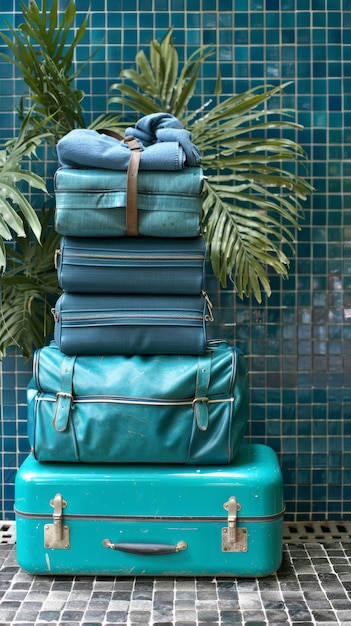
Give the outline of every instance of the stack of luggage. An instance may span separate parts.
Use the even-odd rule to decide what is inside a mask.
[[[54,308],[55,340],[34,353],[32,380],[28,387],[28,430],[31,452],[17,473],[15,495],[18,562],[27,571],[40,574],[171,575],[194,576],[222,575],[261,576],[275,572],[281,563],[283,510],[282,477],[275,453],[267,446],[243,443],[249,411],[247,368],[242,351],[222,340],[207,340],[207,325],[212,319],[212,306],[205,290],[206,245],[200,231],[202,174],[198,152],[176,119],[164,113],[144,117],[123,139],[92,131],[73,131],[59,142],[58,151],[61,166],[55,175],[56,229],[63,237],[55,259],[62,293]]]

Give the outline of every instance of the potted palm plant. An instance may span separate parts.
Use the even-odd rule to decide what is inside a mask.
[[[285,85],[265,89],[258,88],[230,97],[221,96],[220,77],[212,99],[199,109],[191,110],[191,104],[202,64],[213,52],[209,47],[200,47],[181,65],[172,40],[171,27],[160,42],[154,40],[150,43],[149,58],[143,49],[135,56],[135,69],[123,69],[120,80],[111,86],[110,112],[99,117],[89,128],[108,128],[122,134],[125,128],[141,116],[160,111],[174,114],[191,134],[202,155],[202,164],[205,174],[202,208],[202,230],[208,245],[209,259],[215,274],[224,288],[231,280],[239,297],[254,296],[260,303],[263,292],[270,296],[269,268],[284,278],[288,275],[289,257],[294,251],[295,232],[303,215],[302,201],[312,189],[305,177],[299,174],[300,167],[307,157],[298,143],[284,134],[293,135],[300,127],[289,115],[289,111],[271,105],[283,92]],[[29,96],[33,109],[32,122],[45,127],[47,142],[53,145],[70,129],[85,126],[82,104],[84,94],[74,86],[81,69],[72,71],[73,50],[85,35],[86,19],[73,38],[73,43],[67,43],[75,18],[75,2],[71,0],[61,20],[58,14],[58,2],[54,0],[48,13],[45,0],[40,11],[34,0],[28,6],[22,5],[24,24],[16,30],[9,26],[12,38],[0,33],[12,53],[4,56],[19,68],[29,89]],[[55,234],[45,222],[45,230],[49,237],[45,247],[43,271],[35,280],[47,289],[44,299],[42,291],[38,301],[28,285],[28,296],[39,305],[31,313],[27,320],[25,345],[20,325],[12,325],[11,312],[7,311],[7,327],[13,331],[0,333],[0,351],[11,345],[20,345],[25,355],[30,356],[31,347],[43,345],[51,328],[47,321],[48,316],[39,314],[49,306],[49,294],[56,294],[58,289],[51,257]],[[8,276],[15,291],[20,286],[23,295],[27,289],[22,280],[27,264],[28,249],[14,261],[17,271],[13,272],[13,265],[0,279],[2,294],[0,317],[4,317],[10,297],[6,289]],[[34,240],[30,245],[30,254],[37,254],[41,244]],[[12,296],[12,310],[21,299],[14,291]],[[48,86],[56,88],[48,95]]]
[[[47,192],[45,180],[32,171],[31,162],[37,148],[44,154],[53,150],[58,140],[75,127],[85,127],[82,103],[84,93],[74,87],[76,79],[84,67],[83,63],[75,73],[73,61],[76,49],[84,35],[88,19],[88,15],[72,37],[76,15],[75,1],[71,0],[64,14],[60,18],[57,0],[52,1],[50,11],[43,0],[41,10],[35,2],[21,3],[24,21],[17,29],[8,23],[9,34],[0,33],[1,40],[8,46],[9,52],[0,55],[3,59],[14,64],[21,73],[28,92],[20,101],[18,111],[20,130],[15,140],[6,144],[0,155],[0,186],[1,190],[0,213],[0,358],[13,346],[19,347],[26,358],[31,358],[34,347],[39,347],[45,344],[52,332],[53,322],[51,308],[60,291],[54,266],[54,252],[60,241],[53,228],[54,200]],[[35,211],[20,188],[25,181],[44,193],[44,204]],[[116,122],[116,114],[104,117],[104,126]],[[26,159],[26,169],[20,165]],[[7,239],[12,245],[5,245]]]
[[[129,121],[124,125],[130,125],[131,109],[139,115],[165,111],[176,116],[191,135],[202,156],[202,164],[206,177],[203,193],[202,212],[202,226],[213,270],[224,288],[230,278],[239,297],[253,295],[260,303],[262,290],[269,296],[271,291],[267,268],[271,267],[279,275],[287,278],[289,265],[288,252],[294,253],[295,232],[303,215],[302,202],[312,188],[303,176],[295,172],[306,159],[306,154],[299,144],[284,135],[284,131],[297,131],[302,127],[288,117],[293,112],[268,106],[288,85],[269,88],[258,87],[241,94],[224,98],[220,96],[220,78],[212,101],[195,111],[190,109],[190,100],[194,93],[202,62],[213,52],[208,48],[200,48],[194,52],[181,69],[177,52],[172,41],[171,27],[161,42],[154,40],[150,43],[149,59],[142,49],[135,57],[136,69],[126,69],[121,72],[121,81],[112,85],[110,102],[128,110]]]
[[[27,167],[36,150],[47,137],[47,133],[38,125],[32,130],[30,121],[31,111],[29,111],[23,120],[19,134],[14,140],[6,142],[0,153],[0,339],[0,357],[6,345],[20,345],[27,356],[32,348],[32,339],[34,334],[37,342],[41,341],[44,311],[42,305],[43,298],[50,291],[53,284],[52,278],[47,272],[49,264],[45,254],[46,248],[42,244],[46,229],[47,215],[38,215],[27,198],[26,189],[35,189],[45,194],[47,190],[44,179]],[[17,242],[17,245],[6,246],[6,242]]]

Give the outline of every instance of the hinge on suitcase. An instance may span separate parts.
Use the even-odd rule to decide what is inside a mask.
[[[44,529],[44,544],[45,548],[64,549],[69,549],[70,545],[69,532],[69,527],[63,524],[63,508],[67,507],[67,502],[63,499],[61,494],[56,494],[55,498],[50,501],[50,505],[54,508],[53,517],[53,524],[45,524]]]
[[[228,523],[227,527],[222,529],[222,551],[227,552],[247,552],[247,528],[237,528],[237,511],[241,510],[241,506],[237,501],[236,496],[231,496],[227,502],[223,506],[228,512]]]

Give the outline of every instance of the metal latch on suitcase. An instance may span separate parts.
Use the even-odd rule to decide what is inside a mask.
[[[237,528],[237,512],[241,509],[241,505],[237,501],[236,496],[231,496],[227,502],[223,506],[228,512],[228,523],[227,527],[222,529],[222,552],[247,552],[247,528]]]
[[[45,524],[44,529],[44,544],[45,548],[64,549],[69,549],[70,545],[69,531],[69,527],[63,524],[63,508],[67,507],[67,502],[63,499],[61,494],[56,494],[55,498],[50,501],[50,505],[54,508],[53,517],[53,524]]]

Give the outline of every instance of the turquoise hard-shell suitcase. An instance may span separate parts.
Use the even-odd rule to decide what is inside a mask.
[[[18,563],[25,570],[34,574],[152,576],[225,576],[260,577],[274,573],[279,567],[282,559],[282,535],[284,507],[282,477],[276,454],[270,447],[259,444],[244,444],[232,465],[226,466],[211,466],[182,467],[171,465],[88,465],[41,463],[29,455],[17,473],[15,487],[15,501]]]

